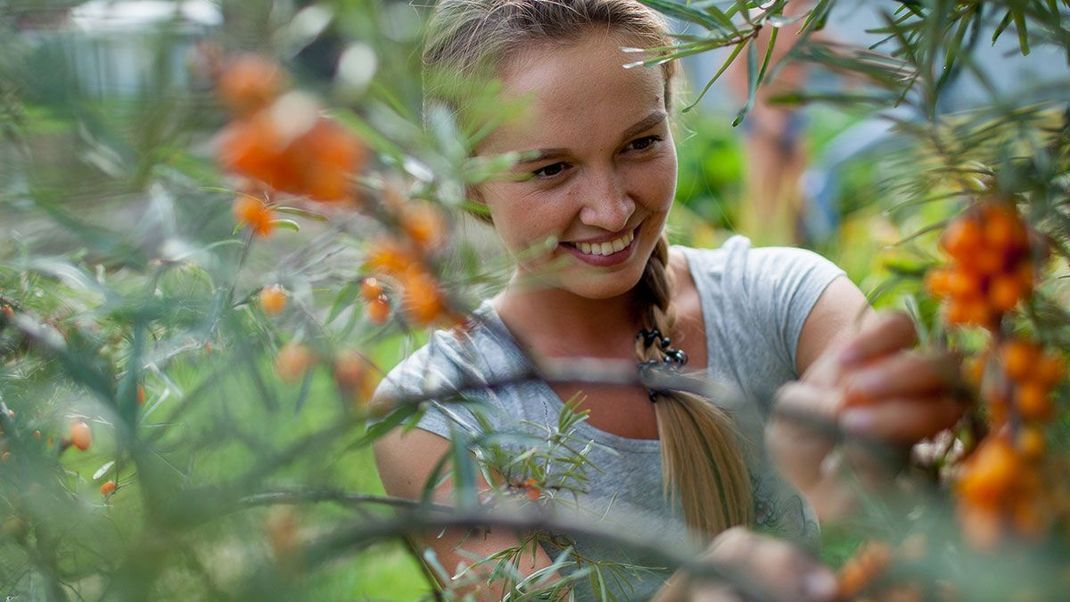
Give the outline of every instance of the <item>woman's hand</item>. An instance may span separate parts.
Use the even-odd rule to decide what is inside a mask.
[[[655,602],[722,602],[752,599],[796,602],[834,600],[837,595],[837,580],[831,570],[797,547],[785,541],[753,533],[741,527],[736,527],[721,534],[715,539],[701,560],[715,566],[718,571],[731,576],[740,586],[736,587],[723,581],[706,581],[690,578],[682,572],[676,574],[655,598]]]
[[[781,389],[766,436],[767,446],[782,473],[809,498],[820,516],[841,513],[850,502],[849,493],[837,476],[841,464],[848,461],[864,481],[875,482],[887,476],[888,463],[879,458],[882,453],[908,452],[911,445],[954,425],[966,409],[956,393],[958,385],[958,363],[950,354],[913,350],[916,339],[913,323],[905,314],[896,312],[876,316],[844,345],[821,356],[802,379]]]

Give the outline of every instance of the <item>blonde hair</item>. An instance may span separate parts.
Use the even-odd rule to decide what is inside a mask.
[[[425,103],[440,102],[459,112],[464,96],[455,96],[457,79],[489,76],[500,70],[511,56],[538,43],[569,43],[597,27],[631,36],[643,47],[650,48],[671,45],[664,19],[656,12],[636,0],[440,0],[430,21],[423,57],[425,69]],[[655,393],[665,495],[680,502],[686,523],[701,539],[709,539],[729,527],[749,523],[753,512],[751,484],[738,437],[731,419],[709,400],[690,393],[673,391]],[[671,337],[676,317],[671,304],[673,284],[668,267],[668,242],[663,235],[647,264],[636,291],[643,306],[643,329],[655,328]],[[665,82],[664,95],[666,108],[671,110],[673,82],[678,68],[672,61],[660,64]],[[656,345],[646,346],[640,340],[635,348],[639,361],[661,360],[664,352]]]

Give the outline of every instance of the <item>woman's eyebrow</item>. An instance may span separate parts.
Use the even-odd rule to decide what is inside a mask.
[[[657,110],[624,131],[620,138],[622,142],[633,136],[653,127],[666,119],[667,115],[665,111]]]
[[[667,116],[666,112],[658,109],[628,128],[621,135],[621,140],[624,141],[637,134],[649,129],[665,120]],[[568,149],[564,148],[547,148],[523,152],[522,155],[529,158],[518,161],[516,165],[520,165],[542,161],[568,154]]]

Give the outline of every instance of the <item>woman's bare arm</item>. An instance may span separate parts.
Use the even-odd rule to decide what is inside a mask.
[[[448,439],[430,432],[416,429],[405,433],[395,430],[382,437],[374,446],[375,457],[385,490],[390,495],[412,499],[419,499],[426,483],[438,461],[451,451]],[[475,533],[464,529],[450,529],[443,532],[425,533],[414,539],[418,545],[433,550],[440,564],[454,577],[466,566],[472,566],[471,555],[483,557],[520,545],[520,533],[498,530]],[[496,602],[502,599],[509,584],[501,581],[491,584],[486,584],[493,566],[488,565],[477,569],[483,586],[472,586],[457,591],[474,594],[479,602]],[[526,576],[552,565],[551,558],[538,546],[527,546],[520,552],[516,569],[520,575]],[[452,505],[452,484],[448,479],[435,489],[433,499],[439,504]],[[479,489],[484,492],[492,487],[479,476]],[[470,553],[467,557],[458,550]]]

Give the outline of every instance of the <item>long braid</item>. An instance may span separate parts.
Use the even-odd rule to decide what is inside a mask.
[[[664,491],[669,498],[680,502],[686,523],[698,537],[707,541],[729,527],[751,523],[753,510],[750,480],[737,433],[729,416],[709,400],[689,392],[655,392],[655,406],[661,450]],[[671,303],[672,278],[668,269],[669,247],[664,235],[657,243],[639,284],[641,298],[645,305],[643,311],[643,329],[656,329],[668,336],[673,332],[676,316]],[[663,360],[664,354],[659,345],[646,345],[641,340],[636,343],[636,353],[640,361]]]

